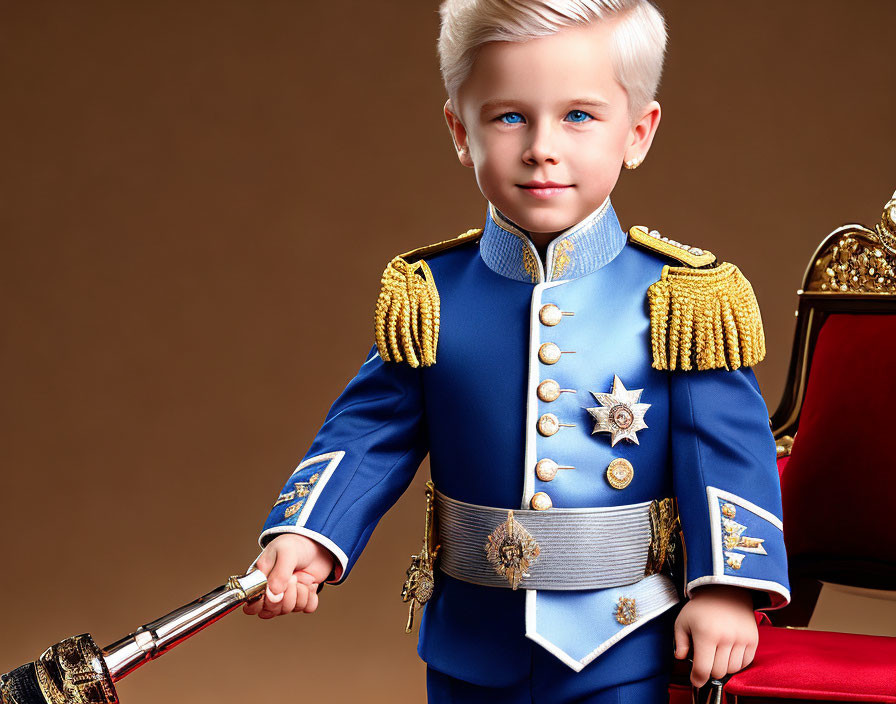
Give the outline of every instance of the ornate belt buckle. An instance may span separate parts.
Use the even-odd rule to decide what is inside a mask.
[[[522,579],[530,577],[528,570],[541,552],[537,542],[523,525],[514,520],[513,510],[508,510],[507,518],[505,522],[498,525],[487,538],[485,549],[487,558],[499,576],[506,578],[513,590],[517,589]]]

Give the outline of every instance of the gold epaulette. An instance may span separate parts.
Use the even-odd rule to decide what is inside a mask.
[[[765,357],[765,341],[759,308],[751,285],[735,265],[725,262],[714,268],[704,269],[664,266],[660,280],[647,289],[650,308],[653,367],[660,370],[703,370],[724,368],[735,370],[742,366],[753,366]]]
[[[711,252],[695,247],[680,243],[663,236],[658,232],[642,226],[633,226],[629,232],[629,237],[634,243],[680,262],[690,267],[701,267],[709,265],[716,261],[716,257]]]
[[[723,368],[732,370],[757,364],[765,356],[765,343],[760,312],[751,285],[735,265],[724,262],[716,264],[716,257],[710,252],[671,240],[640,225],[629,230],[629,237],[635,243],[686,265],[681,267],[664,266],[661,279],[648,289],[650,308],[653,367],[660,370],[702,370]]]
[[[429,366],[435,363],[440,321],[440,300],[431,269],[423,257],[475,240],[482,234],[482,228],[469,230],[454,238],[418,248],[394,257],[384,269],[375,312],[375,338],[380,357],[385,361],[406,362],[412,367]]]

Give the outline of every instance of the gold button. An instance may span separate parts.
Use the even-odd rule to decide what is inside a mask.
[[[548,482],[554,478],[558,472],[559,466],[555,461],[546,458],[538,461],[535,467],[537,477],[542,481]]]
[[[634,474],[633,465],[627,460],[622,458],[618,458],[611,461],[608,466],[606,473],[607,479],[611,486],[617,489],[622,489],[626,487],[631,483]]]
[[[539,312],[539,318],[541,323],[547,326],[556,326],[562,319],[562,313],[556,305],[552,304],[547,304],[542,306]]]
[[[544,492],[537,492],[532,497],[530,504],[532,509],[540,511],[546,510],[552,508],[552,501],[548,494]]]
[[[540,400],[547,402],[551,402],[557,399],[560,395],[560,386],[554,379],[547,379],[540,383],[537,388],[537,395]]]
[[[545,413],[538,419],[537,427],[540,434],[547,437],[554,435],[559,429],[560,425],[558,417],[551,413]]]
[[[549,365],[555,364],[561,358],[561,352],[559,348],[555,343],[550,342],[548,343],[544,343],[540,346],[538,354],[540,361]]]

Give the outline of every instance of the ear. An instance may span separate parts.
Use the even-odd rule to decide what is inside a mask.
[[[466,130],[460,119],[454,110],[450,97],[446,102],[443,109],[445,118],[456,150],[459,161],[465,166],[472,168],[474,164],[471,158]]]
[[[639,116],[632,126],[630,136],[630,141],[624,156],[625,161],[635,160],[639,163],[645,158],[651,146],[661,118],[661,107],[657,101],[651,101],[642,110]]]

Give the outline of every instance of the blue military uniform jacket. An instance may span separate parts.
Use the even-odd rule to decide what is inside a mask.
[[[624,233],[608,200],[587,217],[552,241],[543,263],[529,238],[490,203],[483,231],[472,231],[446,244],[410,252],[398,263],[426,262],[408,275],[437,289],[437,310],[424,307],[418,317],[437,325],[437,349],[427,350],[417,326],[405,340],[388,339],[399,318],[381,310],[386,329],[328,414],[304,459],[293,472],[264,526],[260,544],[285,531],[305,535],[330,548],[339,563],[333,583],[344,582],[378,522],[408,486],[427,452],[435,488],[449,497],[473,504],[518,510],[575,508],[624,506],[673,496],[677,499],[685,550],[685,596],[702,584],[729,584],[757,590],[758,605],[775,609],[789,601],[779,485],[766,407],[749,366],[762,344],[761,331],[738,325],[738,306],[756,304],[745,278],[732,287],[690,280],[686,264],[713,261],[709,254],[639,232]],[[578,671],[680,601],[669,576],[657,573],[624,587],[578,591],[514,590],[475,585],[437,572],[435,590],[424,610],[418,647],[421,657],[438,670],[481,684],[505,684],[525,675],[529,664],[525,649],[534,641]],[[612,392],[615,379],[627,391],[641,390],[644,427],[626,439],[595,431],[597,395]],[[608,465],[617,458],[628,460],[634,472],[625,488],[615,488],[607,478]],[[639,607],[635,623],[623,624],[614,614],[620,596],[634,598]],[[545,481],[535,466],[547,458],[563,468]]]

